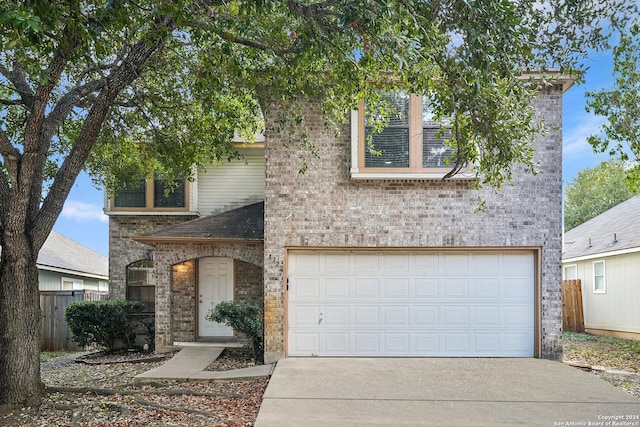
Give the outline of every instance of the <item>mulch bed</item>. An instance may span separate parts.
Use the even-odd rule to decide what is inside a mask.
[[[153,383],[134,383],[133,377],[163,364],[173,354],[138,354],[127,352],[120,354],[93,353],[89,354],[73,354],[51,359],[41,363],[41,377],[48,391],[40,403],[21,407],[0,407],[0,425],[14,427],[51,426],[114,427],[143,426],[253,426],[268,382],[268,378],[241,380],[220,380],[201,382],[160,381]],[[228,351],[219,363],[219,368],[236,369],[247,365],[246,351]]]

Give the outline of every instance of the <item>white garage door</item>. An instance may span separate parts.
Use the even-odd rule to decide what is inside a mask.
[[[534,352],[534,256],[530,251],[490,252],[449,252],[290,251],[288,263],[288,355],[294,356],[362,356],[532,357]]]

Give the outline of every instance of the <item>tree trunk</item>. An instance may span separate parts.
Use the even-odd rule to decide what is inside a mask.
[[[0,264],[0,385],[0,403],[19,404],[37,401],[42,395],[43,389],[40,378],[39,345],[42,317],[39,303],[38,272],[36,263],[37,253],[33,254],[25,235],[5,235]]]

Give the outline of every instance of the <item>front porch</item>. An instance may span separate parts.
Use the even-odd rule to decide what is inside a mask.
[[[235,300],[252,303],[264,307],[263,276],[264,248],[263,242],[264,214],[263,202],[219,214],[186,222],[141,236],[134,237],[134,240],[150,245],[155,249],[153,258],[155,270],[155,344],[158,351],[173,348],[176,342],[236,342],[241,339],[229,327],[205,320],[208,311],[222,301]]]

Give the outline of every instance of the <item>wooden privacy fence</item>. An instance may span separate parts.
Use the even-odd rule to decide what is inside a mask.
[[[562,283],[563,320],[563,330],[570,332],[584,332],[584,320],[582,298],[581,279],[577,279],[575,280],[564,280]]]
[[[108,300],[108,292],[102,292],[83,290],[76,290],[74,291],[40,291],[40,306],[43,316],[41,331],[40,346],[40,351],[77,351],[83,349],[71,340],[71,332],[69,327],[64,319],[64,313],[65,309],[70,303],[78,301]]]

